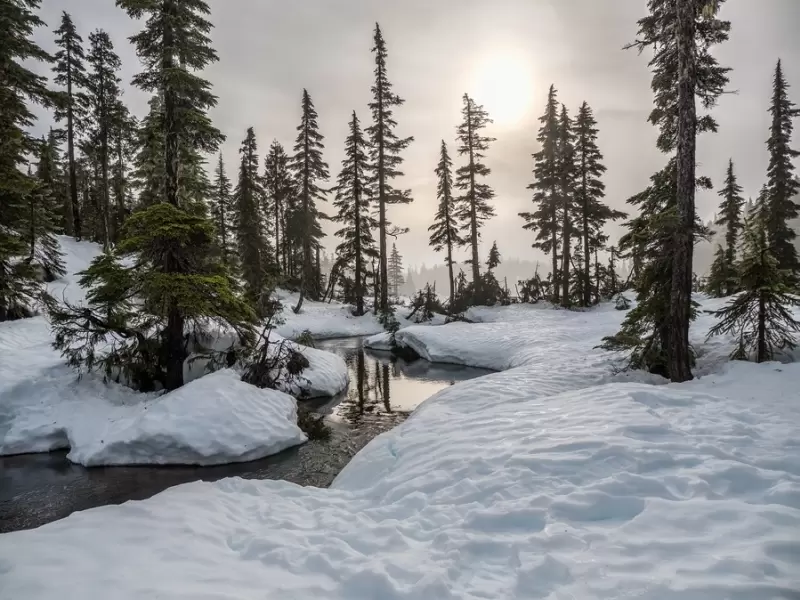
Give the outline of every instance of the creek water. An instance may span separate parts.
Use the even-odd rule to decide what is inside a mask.
[[[172,486],[198,480],[213,481],[232,476],[254,479],[282,479],[303,485],[327,487],[355,454],[377,435],[398,425],[423,401],[447,386],[488,373],[484,370],[451,365],[435,364],[420,360],[409,363],[385,353],[375,353],[364,349],[362,338],[346,338],[319,342],[316,347],[341,355],[348,365],[350,383],[346,392],[334,398],[302,401],[310,411],[324,414],[333,431],[330,439],[314,441],[256,461],[208,467],[184,466],[160,467],[112,467],[86,468],[67,461],[67,451],[0,457],[0,533],[39,526],[65,517],[76,511],[150,497]]]

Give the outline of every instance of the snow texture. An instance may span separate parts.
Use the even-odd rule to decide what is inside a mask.
[[[592,347],[617,328],[623,315],[607,306],[583,313],[517,306],[477,311],[482,323],[408,328],[397,335],[429,359],[506,370],[457,384],[428,399],[404,424],[372,441],[342,472],[328,491],[275,481],[227,480],[178,486],[148,500],[90,510],[40,528],[0,536],[0,598],[49,600],[314,598],[360,600],[535,599],[756,600],[797,599],[800,588],[800,445],[798,441],[800,365],[722,363],[731,341],[722,339],[699,348],[701,378],[681,385],[650,385],[645,375],[610,376],[612,357]],[[692,338],[701,341],[710,322],[702,316]]]
[[[79,379],[52,347],[49,325],[44,316],[0,324],[0,455],[40,452],[70,448],[69,459],[88,466],[120,464],[216,464],[251,460],[269,455],[306,440],[296,425],[296,404],[294,399],[282,392],[257,389],[242,382],[230,371],[203,376],[202,361],[186,364],[187,386],[163,396],[137,393],[121,385],[104,383],[98,375],[86,375]],[[347,387],[347,368],[341,357],[319,350],[299,348],[311,362],[302,383],[284,391],[309,397],[336,395]],[[75,273],[85,268],[100,251],[97,245],[61,237],[60,241],[70,276],[49,285],[52,292],[73,302],[82,301],[84,293],[78,285]],[[219,340],[228,348],[231,340]]]

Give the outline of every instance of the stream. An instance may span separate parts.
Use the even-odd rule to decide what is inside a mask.
[[[234,476],[252,479],[281,479],[304,485],[327,487],[355,454],[377,435],[398,425],[424,400],[450,385],[487,374],[486,370],[443,364],[434,364],[421,360],[410,363],[383,353],[363,349],[362,338],[345,338],[317,342],[317,348],[338,354],[346,360],[350,376],[349,388],[337,397],[302,401],[311,411],[324,415],[333,432],[327,441],[314,441],[256,461],[208,467],[192,466],[152,467],[147,466],[86,468],[66,460],[67,451],[0,457],[0,533],[35,527],[63,518],[74,512],[100,506],[148,498],[174,485],[200,480],[211,481]]]

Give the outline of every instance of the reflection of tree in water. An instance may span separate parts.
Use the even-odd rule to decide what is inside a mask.
[[[367,362],[363,351],[358,351],[348,356],[347,361],[351,379],[351,384],[348,389],[347,397],[339,406],[340,414],[352,422],[358,422],[363,420],[365,416],[381,416],[395,413],[391,406],[391,394],[390,381],[393,373],[399,373],[396,366],[377,362],[368,369]]]

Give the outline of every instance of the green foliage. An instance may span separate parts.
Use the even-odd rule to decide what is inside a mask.
[[[223,157],[220,152],[216,172],[210,214],[212,220],[215,226],[216,243],[223,265],[231,269],[236,263],[236,249],[234,243],[234,207],[231,189],[231,182],[226,172]]]
[[[742,217],[742,211],[745,199],[741,196],[742,188],[738,183],[734,170],[733,160],[730,160],[724,185],[719,194],[723,199],[719,208],[719,215],[715,223],[725,228],[725,238],[726,248],[723,258],[716,257],[720,262],[717,266],[715,288],[720,295],[731,295],[737,291],[734,274],[736,267],[736,250],[740,233],[743,228]],[[717,282],[722,282],[724,287],[718,289]]]
[[[497,242],[495,241],[492,246],[486,263],[488,271],[492,271],[496,268],[501,264],[501,256],[499,250],[497,246]]]
[[[272,215],[272,220],[274,235],[274,245],[276,253],[275,263],[282,267],[283,273],[288,275],[290,247],[287,243],[288,237],[287,213],[290,212],[288,204],[293,197],[295,184],[288,168],[288,158],[281,144],[274,140],[265,159],[265,167],[264,182],[266,194],[265,200],[267,204],[265,212]]]
[[[407,319],[416,323],[430,322],[433,318],[435,314],[444,314],[444,308],[438,298],[434,289],[427,283],[425,289],[419,291],[412,300],[412,310]]]
[[[706,293],[713,297],[718,298],[731,295],[727,290],[736,288],[737,278],[735,269],[730,269],[726,252],[719,244],[715,253],[715,257],[710,269],[708,280],[705,286]]]
[[[313,335],[310,330],[306,329],[298,336],[295,341],[299,344],[308,347],[315,348],[315,341]]]
[[[214,260],[214,232],[212,224],[205,219],[164,203],[134,213],[124,225],[121,242],[114,252],[98,257],[81,276],[80,284],[88,289],[86,306],[77,306],[66,302],[51,309],[51,317],[55,348],[61,351],[70,365],[80,371],[101,371],[107,377],[143,390],[157,389],[166,385],[169,351],[167,331],[171,313],[177,310],[185,322],[181,345],[184,360],[188,355],[189,334],[200,340],[203,332],[216,329],[235,332],[240,346],[247,347],[252,343],[255,315],[251,307],[239,297],[233,281]],[[202,348],[203,353],[215,354],[213,348]],[[226,354],[230,348],[216,353]]]
[[[392,250],[389,256],[388,269],[389,284],[391,293],[394,299],[397,300],[399,296],[400,287],[405,283],[403,263],[403,259],[396,247],[396,243],[392,245]]]
[[[459,232],[459,225],[456,217],[457,211],[456,199],[453,194],[452,161],[449,155],[446,143],[442,139],[440,153],[440,159],[435,172],[437,176],[437,196],[439,203],[433,224],[427,229],[431,232],[430,239],[430,244],[436,252],[446,251],[446,262],[449,274],[450,295],[449,302],[453,302],[455,294],[455,283],[453,275],[453,254],[454,248],[464,245],[464,241]]]
[[[780,270],[777,259],[773,256],[767,241],[766,228],[767,224],[760,214],[750,219],[746,227],[742,258],[738,266],[741,292],[724,308],[714,313],[720,321],[709,331],[709,337],[733,334],[737,339],[737,344],[731,356],[735,360],[746,360],[751,357],[758,363],[775,358],[777,352],[795,349],[797,344],[796,335],[800,330],[800,323],[791,315],[791,308],[800,306],[800,301],[788,284],[789,273]]]

